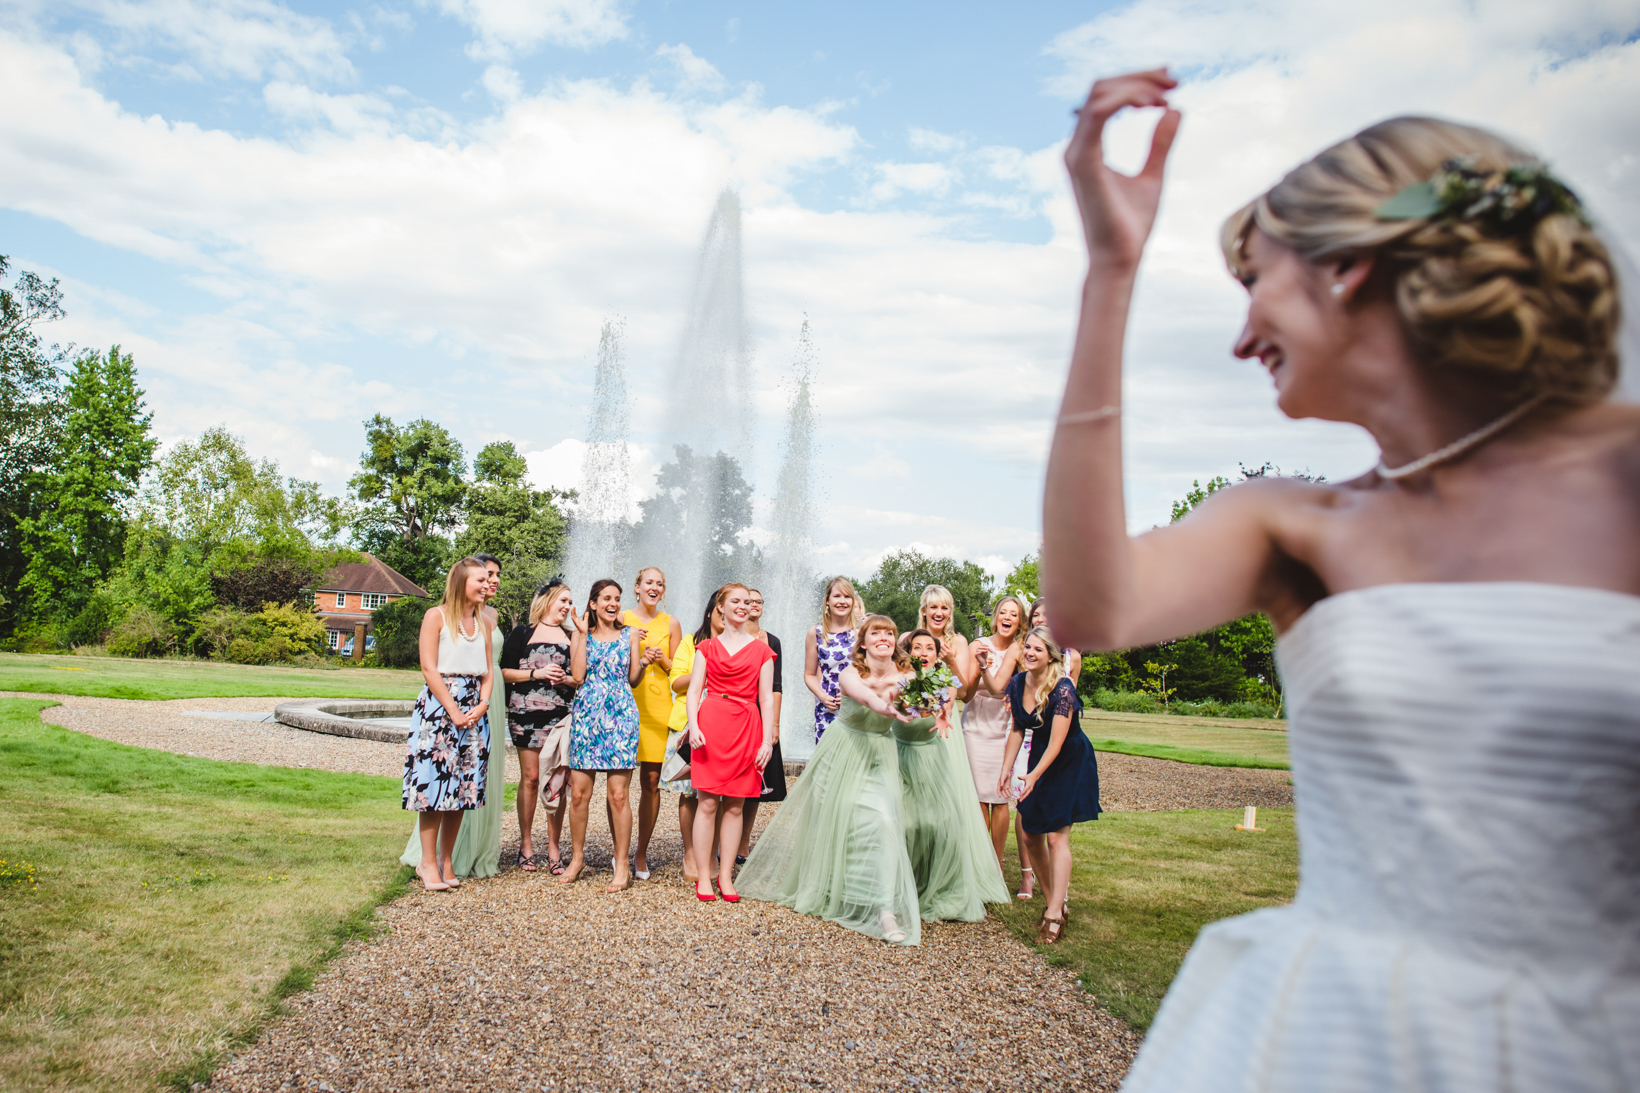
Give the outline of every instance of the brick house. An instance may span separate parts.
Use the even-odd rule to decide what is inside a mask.
[[[428,597],[428,592],[370,554],[364,554],[365,562],[340,565],[326,574],[314,593],[314,610],[321,615],[327,634],[327,645],[334,650],[340,649],[354,635],[356,626],[362,622],[368,630],[372,613],[377,608],[405,596]]]

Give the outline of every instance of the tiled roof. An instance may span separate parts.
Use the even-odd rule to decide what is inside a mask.
[[[366,624],[368,629],[370,620],[368,615],[343,615],[327,613],[322,616],[322,623],[325,629],[341,631],[346,634],[353,634],[355,625],[362,622]]]
[[[364,554],[365,562],[339,565],[327,574],[317,588],[317,592],[336,591],[380,593],[389,595],[428,597],[428,592],[370,554]]]

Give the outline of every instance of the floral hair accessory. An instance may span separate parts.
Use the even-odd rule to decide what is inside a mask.
[[[1587,227],[1588,223],[1577,195],[1541,167],[1530,165],[1513,166],[1500,171],[1481,171],[1468,158],[1447,160],[1430,179],[1407,186],[1375,209],[1374,218],[1386,221],[1422,219],[1482,221],[1502,230],[1530,227],[1553,213],[1571,216]]]

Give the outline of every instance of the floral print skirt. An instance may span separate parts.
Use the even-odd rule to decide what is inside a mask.
[[[490,741],[487,717],[467,729],[456,729],[447,711],[425,685],[412,712],[403,780],[403,809],[421,812],[469,810],[484,806]],[[444,675],[443,680],[453,700],[462,709],[469,709],[479,702],[482,676]]]

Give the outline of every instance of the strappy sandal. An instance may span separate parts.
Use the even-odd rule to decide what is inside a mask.
[[[1051,945],[1056,944],[1061,940],[1064,927],[1066,923],[1063,917],[1055,919],[1044,916],[1034,941],[1035,945]]]
[[[557,859],[553,859],[549,858],[548,865],[548,870],[551,875],[558,876],[563,874],[566,868],[566,864],[561,858]]]
[[[1033,898],[1034,892],[1034,871],[1030,868],[1023,868],[1020,890],[1016,894],[1016,899],[1023,900],[1029,900]],[[1030,875],[1029,885],[1027,883],[1026,874]]]
[[[534,872],[538,871],[537,859],[535,854],[525,855],[520,853],[518,857],[518,865],[521,870],[528,872]]]

